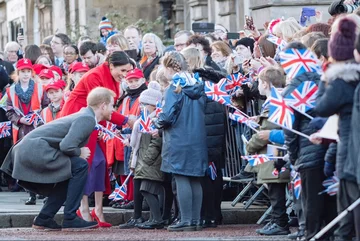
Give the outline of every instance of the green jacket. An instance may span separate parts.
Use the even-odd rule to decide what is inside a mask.
[[[142,133],[138,152],[138,156],[135,169],[135,174],[134,179],[145,179],[157,181],[163,181],[164,177],[163,173],[160,169],[162,160],[161,158],[162,142],[162,137],[154,138],[153,139],[152,135],[146,133]]]
[[[245,169],[245,171],[258,173],[257,178],[257,184],[270,183],[285,183],[290,181],[290,174],[289,170],[287,170],[279,175],[280,176],[275,176],[272,174],[275,168],[274,169],[273,161],[272,161],[253,167],[248,164]],[[249,141],[250,142],[246,145],[246,149],[249,155],[260,154],[267,154],[267,145],[271,143],[267,140],[262,140],[256,132]],[[265,130],[280,129],[278,126],[268,121],[269,110],[265,109],[260,115],[260,122],[259,120],[260,127],[260,131]]]

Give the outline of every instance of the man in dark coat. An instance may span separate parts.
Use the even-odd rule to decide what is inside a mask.
[[[25,188],[39,194],[48,196],[48,199],[41,210],[38,216],[34,219],[33,228],[38,229],[53,230],[87,228],[97,227],[97,222],[88,222],[76,216],[76,212],[79,207],[87,177],[88,169],[88,164],[86,160],[90,155],[90,150],[85,146],[98,121],[110,120],[113,109],[114,99],[115,94],[111,90],[101,87],[92,90],[87,97],[87,101],[88,107],[83,109],[77,113],[59,119],[37,128],[27,135],[10,150],[1,168],[6,173],[14,178],[19,180],[18,183]],[[53,218],[65,201],[64,216],[62,227],[55,222]]]

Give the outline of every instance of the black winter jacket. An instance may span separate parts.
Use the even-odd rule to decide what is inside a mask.
[[[354,93],[360,79],[360,65],[355,63],[339,63],[331,65],[324,75],[327,83],[322,81],[320,85],[315,110],[318,115],[325,117],[331,116],[335,114],[339,114],[339,142],[337,147],[336,170],[339,178],[356,182],[356,170],[352,170],[347,167],[348,163],[347,159],[348,151],[352,151],[348,148],[349,136],[352,131],[351,128],[351,120],[354,97]],[[349,169],[345,174],[344,169]],[[354,148],[358,149],[359,145]],[[355,129],[359,127],[354,127]]]
[[[310,168],[320,167],[324,165],[324,158],[328,147],[321,145],[315,145],[310,142],[307,138],[300,136],[290,131],[284,130],[285,138],[285,145],[287,146],[290,159],[291,162],[294,166],[297,171]],[[286,96],[294,90],[301,84],[306,81],[313,81],[318,85],[320,81],[320,75],[316,73],[308,72],[300,75],[291,80],[290,84],[283,90],[282,95]],[[311,135],[317,131],[313,126],[309,124],[311,120],[307,117],[303,115],[296,111],[294,111],[295,119],[293,125],[293,129],[298,131],[307,135]],[[306,113],[315,118],[316,114],[313,108]]]

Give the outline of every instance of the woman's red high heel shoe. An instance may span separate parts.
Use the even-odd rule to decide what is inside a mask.
[[[109,223],[105,222],[101,222],[99,218],[97,216],[95,212],[95,209],[93,209],[91,213],[91,215],[95,220],[98,224],[100,228],[101,227],[106,228],[112,227],[113,226]]]
[[[83,219],[83,218],[79,209],[76,211],[77,216],[82,219]]]

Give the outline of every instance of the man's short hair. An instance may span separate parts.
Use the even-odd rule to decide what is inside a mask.
[[[90,92],[87,97],[87,105],[91,107],[97,107],[102,104],[104,103],[107,104],[111,103],[112,99],[113,101],[115,96],[116,98],[116,94],[111,90],[107,88],[103,87],[97,87],[90,91]]]
[[[65,34],[62,33],[58,33],[53,36],[60,38],[62,42],[63,45],[70,45],[71,43],[71,39]]]
[[[311,48],[311,52],[312,50],[320,60],[321,56],[325,57],[327,60],[329,56],[328,53],[328,43],[329,39],[327,38],[322,38],[324,39],[319,39],[315,41]]]
[[[311,48],[313,44],[314,44],[316,40],[326,38],[325,34],[322,32],[311,32],[305,35],[301,38],[301,42],[306,46],[308,47],[306,48]]]
[[[262,70],[259,75],[259,79],[262,81],[266,82],[269,86],[273,85],[276,88],[280,88],[284,87],[285,81],[285,76],[283,71],[279,68],[274,67],[270,66],[272,67],[267,67]]]
[[[94,54],[98,53],[97,52],[97,48],[98,48],[96,43],[92,41],[86,41],[82,43],[79,50],[80,51],[80,55],[82,56],[86,54],[89,50]]]
[[[186,30],[181,30],[177,32],[174,36],[174,38],[177,38],[183,35],[186,35],[188,37],[192,36],[194,34],[190,31]]]
[[[186,44],[188,46],[192,44],[196,44],[195,45],[199,44],[203,46],[203,48],[204,52],[208,55],[211,55],[212,52],[209,41],[206,38],[199,35],[192,35],[188,40]]]
[[[11,49],[13,48],[17,48],[19,50],[21,47],[18,43],[14,41],[12,41],[8,42],[5,46],[5,54],[11,47]]]
[[[142,35],[142,31],[136,26],[134,25],[130,25],[124,29],[124,34],[126,30],[133,29],[137,30],[137,31],[140,37]]]

